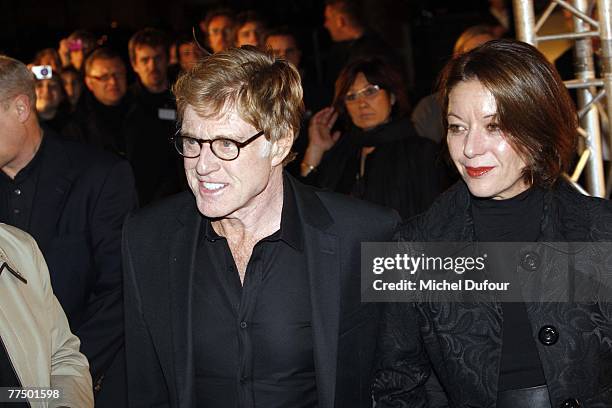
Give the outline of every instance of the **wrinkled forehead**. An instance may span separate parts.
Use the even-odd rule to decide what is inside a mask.
[[[228,104],[219,113],[203,116],[199,115],[191,105],[187,105],[184,112],[180,130],[184,134],[188,134],[193,137],[205,139],[208,138],[224,136],[233,138],[238,140],[249,133],[255,131],[254,127],[243,120],[235,107]]]

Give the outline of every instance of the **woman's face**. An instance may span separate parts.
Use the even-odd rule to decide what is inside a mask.
[[[496,102],[492,94],[477,79],[458,83],[450,92],[447,116],[448,122],[447,141],[451,157],[461,176],[474,196],[481,197],[489,197],[495,199],[505,199],[510,198],[526,190],[529,186],[523,181],[522,172],[526,165],[523,159],[511,145],[503,131],[499,128],[498,123]]]
[[[389,120],[393,103],[393,98],[386,90],[380,89],[377,90],[374,84],[369,83],[364,74],[360,72],[357,75],[353,83],[345,96],[345,105],[349,115],[354,125],[363,130],[371,129]]]
[[[62,76],[62,81],[69,101],[72,106],[75,106],[79,99],[82,92],[82,84],[80,80],[77,75],[70,71],[66,71],[61,74]]]
[[[36,81],[36,85],[35,89],[36,93],[36,108],[39,113],[46,113],[55,111],[61,103],[63,96],[61,86],[62,86],[58,79],[44,79]]]

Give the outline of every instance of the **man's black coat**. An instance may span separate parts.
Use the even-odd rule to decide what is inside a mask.
[[[69,320],[72,331],[81,339],[81,351],[89,360],[94,386],[100,386],[108,368],[122,353],[123,332],[120,241],[122,224],[128,213],[136,207],[137,200],[132,173],[129,163],[112,155],[82,144],[63,140],[47,128],[43,135],[45,145],[41,152],[39,175],[31,213],[29,233],[35,238],[48,264],[53,289]]]
[[[192,193],[183,193],[143,210],[126,221],[123,241],[126,348],[128,371],[128,398],[130,407],[195,407],[193,351],[191,325],[194,312],[191,306],[194,256],[202,222]],[[371,407],[369,386],[378,320],[378,306],[360,303],[360,243],[368,241],[386,241],[392,236],[398,218],[394,211],[332,193],[318,191],[287,178],[292,184],[299,216],[304,228],[304,248],[310,284],[315,365],[319,407]]]

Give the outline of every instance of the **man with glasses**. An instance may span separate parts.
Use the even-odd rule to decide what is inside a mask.
[[[249,46],[213,54],[202,60],[174,86],[181,129],[174,139],[176,150],[182,157],[191,193],[183,193],[141,211],[126,221],[123,244],[126,343],[129,406],[197,407],[370,407],[369,383],[378,313],[376,305],[360,303],[360,242],[389,240],[398,218],[389,210],[304,186],[283,172],[283,166],[290,160],[293,141],[298,134],[303,106],[299,72],[290,64]]]
[[[89,92],[84,93],[76,109],[72,122],[66,128],[64,132],[67,137],[86,142],[108,150],[122,156],[126,156],[127,121],[130,105],[129,99],[126,95],[127,90],[126,67],[119,54],[109,48],[98,48],[89,55],[84,63],[85,84]]]

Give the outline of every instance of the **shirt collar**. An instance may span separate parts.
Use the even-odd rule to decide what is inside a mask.
[[[13,179],[0,170],[3,180],[14,183],[21,183],[27,179],[38,167],[41,160],[42,153],[46,143],[45,142],[46,139],[45,134],[47,132],[43,131],[40,144],[38,149],[33,157],[24,168],[23,168],[17,173]]]
[[[281,240],[293,248],[299,251],[303,251],[303,230],[302,221],[299,215],[296,201],[295,192],[291,184],[288,180],[287,175],[283,175],[283,205],[281,215],[281,222],[280,229],[271,235],[261,240],[271,242]],[[214,229],[209,218],[203,216],[203,235],[206,240],[214,242],[219,239],[225,239],[218,235]]]

